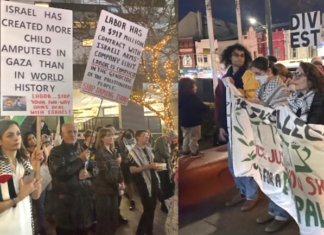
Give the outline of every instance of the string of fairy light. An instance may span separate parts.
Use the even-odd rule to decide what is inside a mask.
[[[159,53],[163,48],[167,44],[171,38],[171,36],[168,36],[153,46],[147,46],[143,48],[143,51],[148,51],[152,53],[153,64],[152,68],[153,72],[153,76],[151,76],[151,72],[146,68],[144,58],[141,62],[144,71],[147,76],[148,81],[151,83],[151,88],[155,89],[159,88],[163,95],[162,101],[164,108],[164,115],[160,112],[156,111],[149,103],[145,101],[145,97],[144,92],[140,94],[133,93],[130,97],[131,101],[141,106],[145,107],[163,120],[168,128],[174,129],[174,125],[173,114],[171,110],[170,104],[171,98],[171,92],[173,87],[173,83],[172,78],[176,76],[175,63],[169,60],[166,60],[163,65],[163,69],[165,70],[166,74],[165,79],[162,79],[158,71]],[[156,85],[154,84],[158,84],[158,88]]]

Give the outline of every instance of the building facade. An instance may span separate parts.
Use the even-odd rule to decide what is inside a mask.
[[[179,38],[178,43],[179,63],[179,69],[184,69],[189,70],[196,69],[197,64],[196,61],[196,56],[195,43],[193,39],[194,38]]]

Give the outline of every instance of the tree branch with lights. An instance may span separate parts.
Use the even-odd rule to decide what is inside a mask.
[[[130,101],[142,106],[160,118],[165,124],[167,128],[174,129],[175,125],[174,115],[171,109],[171,102],[177,98],[177,91],[174,86],[177,81],[177,75],[178,59],[177,54],[178,46],[177,41],[176,14],[174,14],[174,4],[169,4],[173,1],[168,1],[166,5],[158,11],[153,5],[152,8],[146,8],[146,12],[137,12],[137,14],[142,16],[141,22],[137,22],[148,29],[148,37],[146,46],[143,49],[140,65],[138,71],[138,75],[135,80],[139,85],[138,87],[134,86],[133,90],[130,97]],[[156,25],[162,21],[166,22],[163,27],[156,29]],[[160,103],[161,108],[158,108],[155,104]],[[143,87],[143,84],[147,84],[147,87]]]
[[[176,92],[173,85],[177,76],[176,66],[177,60],[173,61],[169,60],[161,61],[160,52],[167,44],[170,40],[172,36],[168,36],[160,41],[160,42],[153,46],[147,46],[143,48],[142,58],[139,71],[144,72],[147,81],[150,85],[145,89],[134,91],[131,93],[130,100],[135,103],[146,108],[157,116],[163,120],[167,128],[174,129],[175,127],[173,114],[171,110],[171,102],[174,97],[175,99]],[[150,101],[152,96],[154,97],[162,103],[163,110],[158,110],[153,105],[152,101]],[[162,62],[164,64],[161,66]]]

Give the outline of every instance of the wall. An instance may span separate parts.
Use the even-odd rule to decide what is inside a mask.
[[[189,12],[178,24],[179,38],[189,38],[191,37],[195,39],[199,39],[203,38],[199,34],[198,25],[197,14],[193,12]]]
[[[286,59],[285,44],[285,31],[284,29],[280,30],[276,29],[273,33],[272,31],[273,45],[273,54],[277,59],[278,61],[282,61]],[[278,49],[278,53],[277,51]]]
[[[209,39],[203,39],[199,41],[196,41],[195,43],[196,53],[197,65],[198,69],[212,69],[211,58],[210,54],[210,50]],[[215,59],[217,64],[218,62],[219,64],[218,49],[218,44],[217,40],[214,40],[214,47],[216,55]],[[207,58],[207,62],[206,60]]]
[[[250,27],[246,34],[242,36],[243,40],[243,44],[248,50],[251,53],[252,59],[256,59],[254,58],[258,57],[258,43],[257,34],[253,27]]]
[[[180,59],[179,64],[179,68],[182,69],[194,69],[196,68],[196,64],[195,45],[193,38],[179,38],[178,42],[178,46],[179,58]],[[189,57],[189,61],[188,59],[187,57]]]
[[[136,130],[141,129],[145,129],[146,126],[144,118],[144,108],[132,102],[129,102],[127,107],[122,105],[120,107],[120,128],[125,129],[131,129]]]

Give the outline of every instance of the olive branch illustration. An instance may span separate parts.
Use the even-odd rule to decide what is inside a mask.
[[[244,129],[238,119],[238,116],[240,116],[240,114],[241,113],[237,112],[243,109],[238,106],[237,106],[235,110],[235,116],[238,126],[233,126],[234,130],[240,135],[244,137],[246,139],[240,138],[238,138],[238,142],[239,141],[244,145],[248,147],[252,147],[254,145],[254,141],[252,139],[248,144],[246,140],[248,138],[245,136],[243,131]],[[257,155],[254,153],[254,149],[252,152],[248,154],[248,158],[246,158],[240,162],[242,162],[251,161],[255,159]]]

